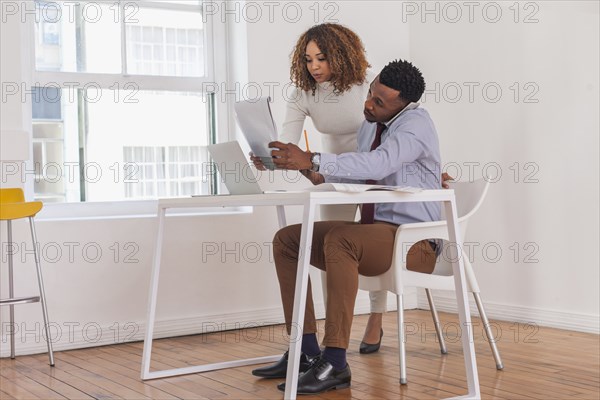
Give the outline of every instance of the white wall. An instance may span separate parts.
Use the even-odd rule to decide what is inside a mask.
[[[480,176],[487,163],[490,176],[502,172],[470,229],[467,241],[478,242],[473,255],[483,298],[493,316],[504,318],[598,332],[600,306],[598,245],[599,241],[599,156],[599,8],[597,2],[543,2],[519,3],[519,15],[516,23],[514,2],[502,2],[502,16],[497,23],[488,22],[496,19],[493,7],[485,14],[481,5],[474,11],[472,24],[464,7],[461,21],[450,23],[456,17],[450,8],[439,7],[440,22],[435,21],[435,14],[424,15],[407,7],[404,15],[410,27],[411,58],[422,68],[431,93],[427,95],[425,103],[437,124],[444,162],[462,167],[463,180],[469,176],[468,164]],[[496,103],[494,87],[499,87],[503,90]],[[519,96],[515,98],[515,81],[520,86]],[[444,309],[452,309],[451,302],[443,301]],[[475,88],[470,100],[467,84]],[[457,95],[456,86],[462,87],[462,97]],[[487,99],[481,91],[487,83]],[[427,304],[423,295],[418,304]],[[501,249],[501,256],[496,256],[496,249]]]
[[[559,326],[566,322],[578,330],[598,331],[599,307],[598,238],[598,3],[576,3],[538,2],[537,24],[514,24],[508,18],[496,24],[428,22],[407,14],[422,2],[328,2],[340,8],[322,9],[316,22],[311,2],[303,4],[302,19],[296,23],[286,21],[278,7],[270,23],[266,7],[259,21],[233,26],[234,50],[245,47],[238,40],[248,40],[247,57],[235,58],[230,72],[243,83],[278,82],[273,109],[278,123],[282,123],[285,106],[280,90],[289,78],[289,54],[298,34],[333,11],[333,18],[355,30],[363,39],[375,71],[398,56],[408,58],[421,68],[430,88],[456,82],[498,83],[504,92],[496,104],[483,99],[479,90],[471,103],[465,90],[460,101],[452,103],[451,84],[437,102],[430,92],[424,102],[437,124],[445,163],[458,163],[465,179],[467,162],[480,162],[477,173],[485,163],[497,162],[503,173],[470,229],[468,241],[479,242],[474,260],[485,300],[491,316]],[[229,328],[237,323],[281,321],[279,297],[268,246],[276,227],[275,211],[257,208],[251,214],[169,219],[160,294],[157,331],[159,335],[194,333],[225,322]],[[146,313],[147,292],[156,225],[153,218],[117,218],[112,219],[65,221],[39,220],[38,235],[45,257],[44,267],[50,315],[61,335],[57,349],[115,342],[140,337]],[[22,32],[19,23],[2,23],[2,81],[24,81],[19,42]],[[20,352],[45,351],[36,322],[42,320],[37,304],[18,307],[18,344]],[[6,129],[29,132],[29,105],[13,100],[2,104],[2,146],[6,145]],[[35,293],[32,255],[17,272],[19,293]],[[539,103],[524,103],[524,83],[532,82],[540,89],[533,97]],[[16,224],[15,240],[21,244],[28,239],[24,224]],[[6,310],[2,310],[2,355],[6,355]],[[510,86],[517,81],[521,86],[519,102],[514,103]],[[530,243],[538,249],[531,264],[522,261],[535,247],[522,248]],[[534,171],[538,183],[523,183],[526,174]],[[498,262],[490,261],[497,246],[504,252]],[[368,304],[362,293],[357,308],[366,312]],[[514,183],[512,165],[519,161],[519,179]],[[441,308],[451,309],[451,301],[439,295]],[[521,249],[516,263],[511,246],[515,241]],[[290,223],[299,220],[298,210],[290,210]],[[490,251],[485,259],[481,251],[486,244]],[[3,255],[3,283],[7,264]],[[521,18],[533,11],[521,9]],[[264,182],[268,188],[282,182]],[[523,168],[530,161],[536,170]],[[95,263],[97,248],[103,253]],[[21,184],[10,180],[2,186]],[[320,303],[320,292],[316,290],[316,301]],[[507,17],[513,11],[502,8]],[[202,266],[203,257],[211,263]]]

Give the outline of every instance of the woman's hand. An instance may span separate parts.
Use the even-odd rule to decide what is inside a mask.
[[[250,152],[249,155],[250,155],[250,159],[256,168],[261,171],[265,171],[267,170],[262,161],[260,157],[254,155],[254,153]]]

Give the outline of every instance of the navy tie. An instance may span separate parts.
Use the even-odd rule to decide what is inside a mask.
[[[375,211],[373,203],[367,203],[362,205],[361,212],[361,224],[373,224]],[[377,127],[375,137],[371,146],[370,151],[375,150],[381,143],[381,138],[383,131],[388,127],[382,123],[377,123]],[[374,180],[367,180],[365,184],[374,184],[377,182]]]

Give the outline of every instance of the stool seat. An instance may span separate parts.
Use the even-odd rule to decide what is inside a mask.
[[[35,216],[43,207],[43,203],[39,201],[26,202],[23,190],[20,188],[4,188],[0,190],[0,220],[11,220]]]
[[[7,203],[0,201],[0,220],[13,220],[22,218],[31,217],[35,216],[43,207],[43,203],[38,201],[27,202],[23,202]]]

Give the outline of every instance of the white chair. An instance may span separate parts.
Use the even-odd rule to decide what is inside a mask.
[[[406,356],[403,305],[403,293],[405,287],[420,287],[425,288],[442,354],[447,353],[437,312],[433,300],[431,289],[448,290],[455,290],[451,263],[445,259],[443,250],[432,273],[428,274],[411,271],[406,268],[406,258],[408,251],[413,244],[426,239],[441,239],[448,240],[447,225],[445,221],[404,224],[399,227],[396,235],[392,266],[386,273],[373,277],[359,276],[359,289],[370,291],[387,290],[397,295],[399,350],[400,384],[407,384],[406,367]],[[455,190],[459,226],[463,240],[465,236],[469,220],[479,208],[488,192],[489,182],[481,179],[471,182],[448,182],[451,189]],[[473,293],[495,361],[498,371],[504,368],[480,298],[480,290],[471,265],[464,251],[462,252],[468,291]],[[322,279],[324,288],[326,287],[326,276],[323,272]],[[324,293],[326,299],[325,288]]]

